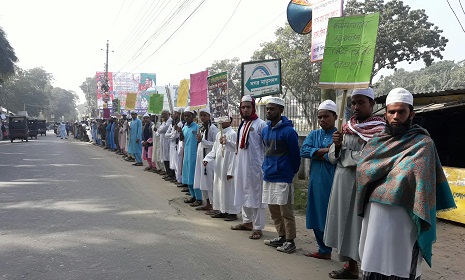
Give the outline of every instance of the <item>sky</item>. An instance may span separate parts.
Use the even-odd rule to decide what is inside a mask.
[[[87,77],[93,77],[97,71],[104,71],[106,42],[109,41],[109,72],[157,73],[157,85],[178,84],[181,79],[188,79],[190,74],[199,72],[204,70],[217,60],[239,57],[242,62],[250,61],[253,51],[260,48],[260,44],[275,40],[274,31],[286,23],[286,10],[289,0],[110,0],[88,0],[74,1],[52,0],[32,0],[14,1],[0,0],[0,25],[4,30],[19,59],[18,66],[24,69],[41,67],[54,76],[53,86],[75,91],[80,97],[80,103],[85,102],[84,95],[79,87]],[[443,55],[445,59],[459,61],[464,59],[463,44],[465,34],[445,0],[403,0],[414,9],[424,9],[430,21],[439,27],[449,42]],[[465,25],[465,13],[461,8],[459,0],[449,0],[460,21]],[[421,69],[424,65],[422,61],[411,64],[400,64],[407,70]],[[382,71],[379,75],[389,75],[390,71]]]

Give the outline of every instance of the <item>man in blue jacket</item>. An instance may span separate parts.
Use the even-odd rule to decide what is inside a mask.
[[[263,186],[262,203],[267,203],[274,223],[278,233],[278,237],[270,240],[264,240],[264,244],[277,248],[279,252],[291,253],[297,250],[294,241],[296,235],[296,229],[295,218],[293,210],[294,196],[294,191],[292,183],[294,175],[298,172],[300,164],[300,151],[298,141],[298,136],[293,127],[293,123],[286,117],[282,115],[284,109],[285,103],[283,99],[276,97],[271,97],[266,106],[266,117],[269,122],[262,132],[262,136],[265,147],[265,157],[262,166],[264,179]]]

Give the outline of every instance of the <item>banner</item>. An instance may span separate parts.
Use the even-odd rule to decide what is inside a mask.
[[[208,85],[208,96],[211,115],[215,123],[227,122],[229,121],[228,94],[228,72],[223,72],[218,74],[209,76],[207,79]]]
[[[151,94],[149,100],[149,105],[148,112],[154,114],[161,114],[162,110],[163,110],[164,96],[163,94]]]
[[[137,93],[127,93],[125,108],[127,110],[134,110],[136,107],[136,103]]]
[[[207,84],[208,70],[200,72],[190,75],[190,105],[191,109],[199,109],[207,106]]]
[[[103,119],[109,119],[110,117],[110,109],[108,108],[103,108]]]
[[[360,15],[347,17],[331,18],[328,24],[328,32],[326,40],[325,55],[323,60],[319,86],[320,88],[343,89],[367,88],[370,83],[374,58],[379,20],[379,13],[374,14]]]
[[[178,92],[177,107],[187,107],[187,103],[189,92],[189,88],[190,80],[188,79],[184,79],[180,81]]]
[[[324,0],[317,3],[312,6],[312,13],[313,17],[312,22],[312,33],[311,52],[310,56],[311,58],[311,62],[317,62],[322,60],[325,48],[325,39],[326,41],[328,22],[329,18],[338,17],[342,17],[343,7],[343,0]]]

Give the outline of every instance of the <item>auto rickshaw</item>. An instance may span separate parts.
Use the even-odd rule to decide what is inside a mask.
[[[37,139],[38,131],[38,120],[36,119],[28,119],[28,126],[29,132],[28,134],[31,139],[34,137],[36,139]]]
[[[28,124],[27,117],[25,116],[10,116],[9,119],[9,136],[11,143],[16,139],[26,140],[27,143],[29,135],[28,132]]]
[[[44,135],[46,136],[47,127],[46,126],[46,120],[40,120],[36,121],[38,122],[38,134],[42,135],[40,136]]]

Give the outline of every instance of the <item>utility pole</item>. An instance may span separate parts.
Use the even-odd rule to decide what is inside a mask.
[[[109,50],[109,40],[107,40],[106,49],[106,55],[105,72],[105,80],[108,84],[108,66]]]

